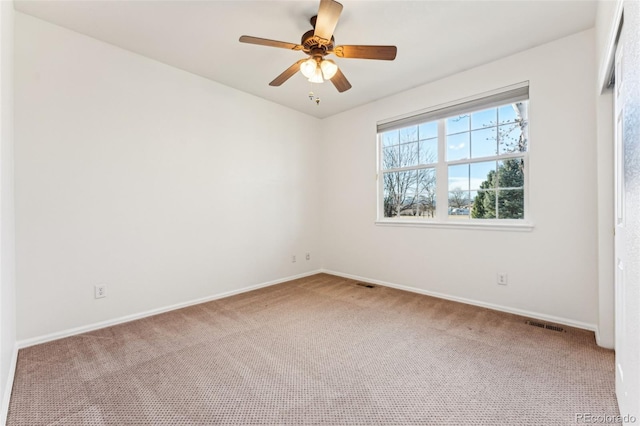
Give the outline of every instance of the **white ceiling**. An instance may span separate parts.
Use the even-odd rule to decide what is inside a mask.
[[[352,90],[339,94],[329,82],[314,86],[322,101],[318,107],[306,97],[311,84],[299,73],[280,87],[270,87],[268,83],[297,60],[305,57],[304,53],[237,42],[241,34],[297,43],[304,32],[310,29],[309,18],[317,13],[319,1],[77,1],[47,1],[15,1],[15,9],[173,66],[320,118],[341,112],[400,91],[406,90],[558,38],[593,27],[596,11],[596,1],[526,0],[494,1],[477,0],[459,1],[373,1],[343,0],[344,9],[334,34],[337,44],[389,44],[398,46],[397,58],[394,62],[334,58],[353,86]]]

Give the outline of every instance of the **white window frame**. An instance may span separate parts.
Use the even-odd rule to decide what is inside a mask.
[[[477,95],[383,121],[377,123],[377,216],[376,225],[387,226],[432,227],[526,231],[533,230],[529,205],[529,142],[526,151],[485,157],[446,161],[446,149],[445,122],[447,118],[524,100],[529,100],[529,81],[521,83]],[[449,166],[506,160],[510,158],[524,158],[524,219],[474,219],[450,220],[448,216],[448,170]],[[417,169],[436,169],[436,213],[434,218],[411,219],[407,218],[384,217],[384,173]],[[433,121],[438,121],[438,156],[437,163],[383,170],[383,150],[381,133]],[[441,206],[444,199],[446,207]]]

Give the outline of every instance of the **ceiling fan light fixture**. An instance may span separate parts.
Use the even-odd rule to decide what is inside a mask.
[[[320,67],[316,67],[314,74],[310,77],[308,81],[312,83],[323,83],[324,81]]]
[[[334,77],[338,69],[338,67],[333,60],[323,60],[320,64],[320,66],[324,79],[329,80]]]
[[[303,62],[300,66],[300,70],[303,75],[307,78],[309,78],[313,77],[316,71],[317,67],[317,63],[315,59],[313,58],[309,58],[309,59]]]

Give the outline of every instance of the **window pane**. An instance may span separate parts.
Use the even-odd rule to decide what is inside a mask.
[[[470,208],[468,207],[457,208],[450,205],[449,208],[448,218],[453,220],[468,219],[470,218]]]
[[[478,219],[496,219],[496,191],[492,190],[479,190],[474,198],[470,211],[471,218]]]
[[[522,129],[519,123],[510,124],[499,126],[498,135],[499,133],[499,154],[522,152],[526,151],[526,139],[523,134]]]
[[[430,140],[420,141],[419,144],[419,164],[430,164],[438,162],[437,150],[438,146],[437,139],[428,139]]]
[[[417,184],[418,190],[416,204],[417,215],[424,218],[434,218],[436,210],[436,173],[435,169],[425,169],[417,171]]]
[[[432,122],[426,123],[419,125],[419,140],[434,138],[438,137],[438,124],[437,120]]]
[[[398,146],[391,146],[383,149],[382,169],[386,170],[400,167],[399,148]]]
[[[478,192],[479,191],[472,191],[474,190],[470,191],[469,202],[470,206],[473,206],[474,201],[477,196]]]
[[[496,183],[496,161],[490,161],[470,164],[470,189],[474,190],[481,189],[494,188]]]
[[[524,185],[524,160],[521,158],[516,158],[514,159],[504,160],[498,162],[498,188],[522,188]]]
[[[401,144],[399,147],[400,163],[400,167],[407,167],[414,166],[418,164],[418,141],[413,143]]]
[[[449,118],[446,121],[446,134],[448,135],[461,132],[468,131],[470,130],[470,117],[467,113],[467,115],[463,115]]]
[[[417,191],[417,182],[416,175],[417,171],[411,170],[412,171],[399,172],[401,185],[400,186],[401,194],[403,194],[403,200],[402,204],[405,208],[414,204]]]
[[[519,113],[517,108],[517,104],[511,104],[499,108],[498,113],[499,123],[501,124],[508,123],[512,123],[516,121],[519,117]]]
[[[385,217],[409,216],[413,215],[411,209],[415,206],[417,189],[416,182],[416,171],[408,171],[404,172],[392,172],[383,174],[383,208]]]
[[[465,218],[469,218],[470,212],[471,203],[471,199],[470,192],[457,188],[449,192],[448,199],[448,214],[451,218],[452,215],[454,219]]]
[[[447,136],[447,161],[453,161],[463,159],[469,159],[469,154],[470,148],[469,139],[470,133],[462,133],[455,135],[451,136]]]
[[[392,130],[381,134],[383,147],[392,146],[390,145],[398,144],[399,142],[399,134],[398,130]]]
[[[418,126],[416,125],[417,126],[406,127],[408,128],[403,128],[399,130],[400,136],[400,143],[410,142],[419,140],[418,139]]]
[[[477,158],[497,155],[497,144],[496,127],[486,129],[471,131],[471,158]]]
[[[498,201],[498,219],[524,219],[524,189],[517,189],[515,190],[499,190],[497,195]]]
[[[450,193],[456,189],[467,191],[469,190],[469,164],[464,164],[460,165],[448,166],[448,189]]]
[[[417,172],[413,170],[412,171],[400,172],[400,193],[402,197],[400,212],[400,216],[413,216],[414,212],[413,210],[416,204],[417,190]]]
[[[492,108],[487,110],[476,112],[471,114],[471,129],[480,129],[498,125],[497,124],[497,108]]]

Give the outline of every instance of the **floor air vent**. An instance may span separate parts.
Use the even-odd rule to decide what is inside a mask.
[[[371,288],[375,288],[375,286],[374,285],[365,283],[358,282],[355,284],[362,287]]]
[[[524,322],[529,325],[547,329],[550,330],[558,332],[567,332],[561,327],[557,326],[529,320],[528,320]]]

